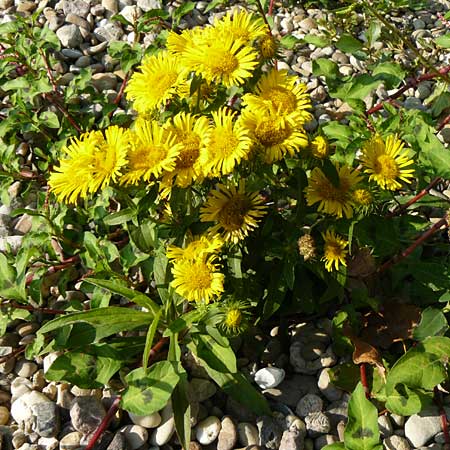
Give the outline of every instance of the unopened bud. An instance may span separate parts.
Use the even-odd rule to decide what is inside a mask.
[[[316,249],[315,242],[313,238],[310,234],[305,234],[298,239],[298,249],[301,256],[303,256],[304,260],[306,261],[310,259],[314,259],[316,256]]]

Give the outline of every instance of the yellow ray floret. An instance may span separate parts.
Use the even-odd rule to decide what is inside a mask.
[[[333,231],[327,230],[325,234],[323,234],[324,242],[324,255],[322,259],[325,263],[325,267],[327,271],[332,271],[334,265],[334,269],[338,270],[340,265],[346,266],[346,257],[349,251],[345,248],[348,246],[348,241],[347,241]]]
[[[224,290],[223,285],[224,275],[218,271],[218,266],[211,261],[207,261],[203,259],[194,261],[182,259],[174,263],[172,271],[174,277],[172,284],[178,294],[190,301],[203,302],[207,304],[212,300],[221,295]]]
[[[244,109],[242,116],[242,124],[249,132],[258,150],[262,153],[262,157],[265,162],[270,163],[280,160],[287,155],[292,156],[308,145],[308,139],[304,130],[300,127],[295,128],[288,122],[283,120],[283,118],[275,114],[256,112],[257,113]]]
[[[68,146],[63,149],[67,155],[67,159],[61,160],[59,167],[55,167],[49,178],[50,189],[60,202],[75,203],[79,197],[85,198],[90,194],[94,193],[117,181],[123,168],[127,162],[127,153],[130,143],[129,132],[116,126],[111,126],[106,130],[104,136],[99,130],[86,133],[79,138],[73,138]]]
[[[389,135],[384,142],[380,135],[376,135],[363,146],[361,161],[365,168],[365,172],[370,174],[369,179],[376,181],[382,189],[393,190],[401,189],[400,180],[410,184],[414,176],[414,169],[406,168],[413,165],[413,160],[409,158],[408,151],[404,149],[404,143],[394,135]]]
[[[155,121],[151,121],[140,119],[136,121],[132,134],[131,146],[129,152],[129,160],[127,169],[120,181],[125,184],[136,184],[142,181],[150,181],[161,176],[165,172],[169,172],[175,169],[177,159],[182,147],[181,143],[176,143],[176,138],[174,135],[163,128]]]
[[[133,106],[139,113],[144,114],[148,113],[158,107],[163,106],[181,90],[186,87],[186,80],[187,72],[180,64],[177,57],[165,51],[162,51],[157,54],[145,57],[138,71],[134,72],[126,88],[127,99],[133,101]]]
[[[294,126],[303,124],[311,120],[312,116],[307,110],[311,107],[310,95],[306,93],[306,85],[302,83],[297,83],[297,77],[288,75],[287,70],[279,70],[273,69],[267,74],[262,76],[257,85],[255,90],[255,94],[247,94],[243,96],[243,104],[248,106],[254,112],[258,111],[264,114],[269,113],[276,114],[291,122]]]
[[[200,220],[203,222],[217,222],[210,230],[211,234],[220,233],[225,241],[235,243],[245,238],[252,230],[256,228],[259,221],[266,213],[266,208],[261,197],[258,192],[246,192],[244,182],[240,182],[238,190],[235,186],[227,187],[223,184],[219,184],[216,189],[209,194],[205,204],[200,211]]]
[[[212,116],[214,124],[209,133],[205,149],[202,151],[200,160],[206,176],[214,176],[225,175],[231,173],[240,161],[247,158],[252,142],[247,130],[243,127],[241,120],[233,121],[235,114],[226,108],[222,108],[212,112]]]
[[[223,36],[211,27],[205,30],[205,36],[202,41],[193,46],[188,48],[183,52],[182,59],[184,66],[194,71],[208,82],[221,83],[227,87],[241,84],[253,75],[253,70],[257,64],[257,53],[252,47],[243,45],[240,40],[235,40],[230,36]]]
[[[215,254],[223,247],[223,241],[217,234],[212,236],[201,236],[191,242],[184,248],[182,248],[172,245],[167,248],[166,255],[169,260],[174,260],[178,261],[182,260],[193,261],[210,258],[210,256]]]
[[[344,216],[349,219],[353,214],[353,192],[362,178],[357,171],[345,166],[340,167],[335,165],[336,171],[338,175],[338,183],[334,184],[330,181],[320,168],[317,167],[313,169],[309,178],[308,185],[306,189],[306,199],[309,206],[319,202],[318,211],[341,218]]]

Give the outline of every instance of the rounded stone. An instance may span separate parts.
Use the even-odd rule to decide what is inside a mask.
[[[285,377],[285,373],[284,369],[279,368],[275,367],[267,367],[257,371],[254,377],[256,383],[260,388],[264,389],[268,389],[276,387],[283,381]]]
[[[425,408],[419,413],[409,417],[405,424],[405,429],[404,429],[406,438],[412,443],[414,447],[419,447],[423,446],[435,436],[441,429],[441,420],[438,409],[435,406]]]
[[[397,435],[393,435],[383,440],[383,444],[385,449],[388,450],[411,450],[410,444],[406,438]]]
[[[257,445],[259,441],[259,436],[257,428],[253,424],[245,422],[237,424],[238,437],[239,443],[244,447],[252,445]]]
[[[156,412],[152,414],[144,416],[137,415],[130,413],[128,413],[130,418],[134,424],[139,425],[145,428],[149,428],[149,429],[158,427],[160,424],[162,419],[161,418],[160,413]]]
[[[17,360],[14,370],[14,371],[17,375],[21,377],[28,378],[30,377],[37,371],[38,367],[35,363],[24,358]]]
[[[218,436],[217,450],[232,450],[235,446],[237,442],[237,429],[235,424],[231,417],[225,416],[221,422],[221,429]]]
[[[203,445],[208,445],[215,441],[220,433],[221,428],[221,424],[220,420],[215,416],[210,416],[205,419],[197,424],[196,431],[196,438],[199,443]]]
[[[135,450],[145,444],[148,439],[148,434],[147,429],[139,425],[128,425],[121,428],[120,430],[123,434],[128,445],[129,450]]]
[[[81,439],[82,439],[82,434],[77,431],[66,434],[59,442],[60,448],[60,450],[74,450],[79,448]]]
[[[173,412],[172,407],[170,401],[164,408],[161,412],[162,419],[160,425],[156,428],[151,436],[150,441],[151,445],[161,446],[167,443],[171,438],[175,431],[175,425]]]
[[[199,378],[193,378],[189,384],[189,396],[192,401],[198,402],[202,402],[208,399],[214,395],[217,391],[216,385],[210,381],[205,379]]]
[[[96,397],[86,396],[80,396],[73,399],[70,409],[70,415],[73,427],[78,431],[85,435],[93,433],[100,424],[106,413],[102,404]]]
[[[325,368],[321,371],[318,382],[318,387],[322,394],[330,401],[334,401],[339,400],[342,396],[342,390],[339,389],[332,385],[331,380],[329,374],[329,368]]]
[[[0,425],[5,425],[8,423],[10,415],[9,410],[9,409],[4,406],[0,406]]]
[[[393,433],[393,426],[390,419],[387,415],[383,415],[378,417],[378,424],[379,428],[382,438],[386,438],[390,437]]]
[[[306,417],[309,413],[318,412],[322,411],[323,407],[323,400],[318,396],[314,394],[308,394],[301,398],[297,405],[296,409],[296,413],[302,418]]]
[[[79,27],[73,24],[68,24],[70,25],[65,25],[60,28],[55,32],[60,41],[63,47],[74,48],[79,46],[83,42],[83,38],[80,31]]]
[[[313,438],[317,437],[322,434],[326,434],[329,433],[331,426],[329,418],[325,414],[321,412],[313,412],[305,417],[305,423],[307,431],[309,436]]]

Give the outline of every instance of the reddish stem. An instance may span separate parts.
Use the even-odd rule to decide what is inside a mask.
[[[119,395],[113,402],[109,409],[107,413],[100,424],[97,428],[85,449],[86,450],[92,450],[100,437],[103,433],[108,427],[112,419],[116,413],[119,407],[121,397]]]
[[[49,64],[46,56],[43,50],[39,48],[39,52],[43,60],[44,64],[45,65],[48,77],[52,85],[53,92],[58,93],[58,89]]]
[[[124,91],[130,76],[130,72],[127,72],[123,80],[119,90],[114,100],[113,104],[118,105],[123,97]],[[110,120],[115,110],[112,110],[109,114],[109,115]]]
[[[417,247],[421,245],[430,237],[439,230],[442,226],[448,226],[447,219],[443,218],[437,222],[430,228],[415,240],[408,248],[398,255],[395,256],[382,265],[378,270],[378,273],[382,273],[391,267],[411,254]]]
[[[426,187],[415,196],[407,202],[405,204],[401,205],[393,211],[388,214],[387,213],[387,217],[391,217],[399,214],[408,208],[408,207],[416,202],[429,193],[430,190],[441,181],[441,177],[437,177],[431,181]]]
[[[367,111],[365,115],[370,115],[382,109],[385,102],[389,102],[399,97],[406,91],[411,87],[415,87],[421,82],[433,79],[441,75],[446,75],[450,70],[450,66],[445,66],[437,71],[436,73],[426,73],[418,77],[413,78],[409,79],[405,85],[400,88],[394,93],[387,97],[387,99],[379,103]]]
[[[363,363],[359,365],[360,371],[360,377],[362,386],[363,386],[366,398],[369,399],[370,397],[370,393],[367,380],[366,369],[366,365]]]
[[[163,337],[153,346],[149,353],[148,366],[150,366],[154,360],[157,355],[169,341],[169,337]]]
[[[275,0],[270,0],[268,11],[268,15],[271,16],[273,15],[274,1]]]
[[[443,130],[441,129],[445,127],[450,121],[450,114],[443,119],[437,128],[438,131]]]
[[[435,386],[434,391],[434,400],[438,407],[441,421],[441,425],[444,436],[445,443],[445,447],[446,449],[450,448],[450,436],[448,428],[448,421],[447,417],[446,412],[443,406],[442,395],[442,393]]]
[[[7,355],[0,358],[0,364],[4,363],[8,361],[12,358],[24,352],[25,350],[25,346],[23,346],[21,347],[16,349]]]

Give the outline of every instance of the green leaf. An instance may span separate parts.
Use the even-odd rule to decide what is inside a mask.
[[[421,321],[414,330],[413,335],[414,339],[421,341],[430,336],[434,336],[441,335],[445,334],[448,328],[448,323],[446,317],[440,309],[429,307],[422,311]]]
[[[45,111],[39,116],[39,120],[41,120],[43,125],[49,128],[53,128],[57,129],[60,125],[58,117],[54,112],[49,111]]]
[[[329,45],[330,43],[329,39],[325,36],[321,35],[317,35],[307,34],[303,39],[304,43],[311,44],[319,48],[323,48]]]
[[[10,265],[6,256],[2,253],[0,253],[0,297],[24,301],[27,301],[26,282],[26,278],[23,273],[17,273],[16,268]]]
[[[132,208],[125,208],[125,209],[107,216],[103,219],[104,223],[109,226],[120,225],[125,223],[131,220],[135,217],[136,217],[136,210]]]
[[[195,3],[191,1],[186,1],[188,2],[183,2],[179,7],[174,10],[172,14],[175,21],[178,24],[183,16],[189,13],[194,9],[195,9]]]
[[[170,272],[168,260],[164,252],[161,250],[157,252],[157,255],[154,262],[154,276],[157,289],[162,301],[167,304],[170,299],[169,288]]]
[[[134,414],[141,415],[148,415],[160,410],[166,405],[179,381],[180,377],[179,373],[183,371],[181,363],[172,361],[163,361],[153,364],[147,372],[142,368],[135,369],[124,378],[128,385],[122,396],[121,405],[124,409]]]
[[[440,36],[435,39],[435,43],[440,46],[444,48],[450,48],[450,34],[447,34]]]
[[[180,374],[180,379],[172,394],[172,404],[174,415],[175,426],[176,432],[183,449],[186,450],[190,449],[191,431],[191,411],[188,393],[189,385],[187,379],[187,373],[183,370]]]
[[[345,450],[346,448],[344,443],[342,442],[337,442],[335,443],[326,445],[326,446],[321,449],[323,450]]]
[[[339,78],[340,74],[338,69],[338,65],[333,61],[328,59],[323,58],[319,58],[313,61],[312,68],[314,76],[325,76],[326,79],[335,80]]]
[[[419,159],[422,164],[430,173],[433,177],[440,176],[444,178],[450,178],[450,153],[439,140],[435,135],[433,129],[429,126],[423,123],[419,131],[416,135],[418,147],[420,148]]]
[[[400,383],[387,396],[385,405],[387,409],[400,415],[409,416],[419,412],[422,410],[432,402],[433,396],[432,392],[427,392],[420,389],[411,389],[407,386],[401,383]]]
[[[369,25],[365,33],[369,47],[372,48],[374,44],[378,39],[381,35],[381,25],[380,21],[372,20]]]
[[[350,99],[364,100],[367,96],[381,84],[382,80],[378,78],[368,74],[356,75],[352,80],[337,87],[336,91],[330,92],[330,96],[340,98],[346,101]]]
[[[351,450],[372,450],[379,445],[380,437],[378,423],[378,415],[377,408],[366,398],[363,386],[359,383],[352,395],[349,402],[348,409],[348,421],[344,433],[344,440],[346,449]]]
[[[281,45],[288,49],[293,49],[300,41],[301,43],[301,39],[294,37],[296,36],[290,35],[285,35],[280,41]]]
[[[400,64],[395,63],[391,62],[384,62],[377,65],[374,69],[372,73],[375,77],[384,81],[387,89],[391,89],[395,88],[402,82],[405,77],[406,73],[402,68]]]
[[[138,305],[148,309],[154,315],[158,314],[160,307],[154,301],[144,294],[129,288],[125,286],[114,281],[109,280],[105,280],[90,278],[86,278],[82,280],[96,286],[107,290],[115,294],[120,295],[134,303]]]
[[[343,34],[336,43],[335,46],[344,53],[348,53],[352,54],[362,49],[364,47],[363,46],[362,42],[352,36],[353,35],[347,34]]]
[[[227,0],[211,0],[208,5],[205,9],[204,12],[206,13],[220,5],[224,3]]]
[[[131,231],[131,238],[137,247],[142,251],[148,253],[152,251],[157,245],[157,228],[155,223],[150,220],[145,220],[140,226],[136,228]]]
[[[30,87],[30,83],[27,79],[23,77],[20,77],[6,82],[2,84],[2,90],[6,91],[11,90],[25,89]]]
[[[419,349],[422,349],[427,352],[434,355],[440,359],[445,363],[447,363],[450,353],[450,338],[441,336],[434,336],[426,339],[421,342],[418,346]]]
[[[15,20],[8,22],[0,24],[0,36],[4,37],[6,35],[12,33],[17,33],[21,27],[23,22],[16,17]]]
[[[160,317],[162,311],[160,310],[155,316],[152,322],[147,331],[145,348],[144,350],[142,360],[142,366],[145,371],[147,368],[149,358],[152,347],[153,341],[159,322]]]
[[[164,337],[169,336],[172,334],[179,333],[189,328],[192,323],[199,321],[203,314],[202,312],[197,309],[195,309],[184,314],[169,324],[169,325],[163,334]]]
[[[85,329],[85,333],[90,333],[96,341],[124,330],[129,331],[136,328],[150,324],[154,316],[153,314],[134,310],[134,309],[110,306],[110,307],[70,314],[52,320],[42,326],[39,331],[41,335],[61,328],[70,325],[81,323],[89,325]]]

